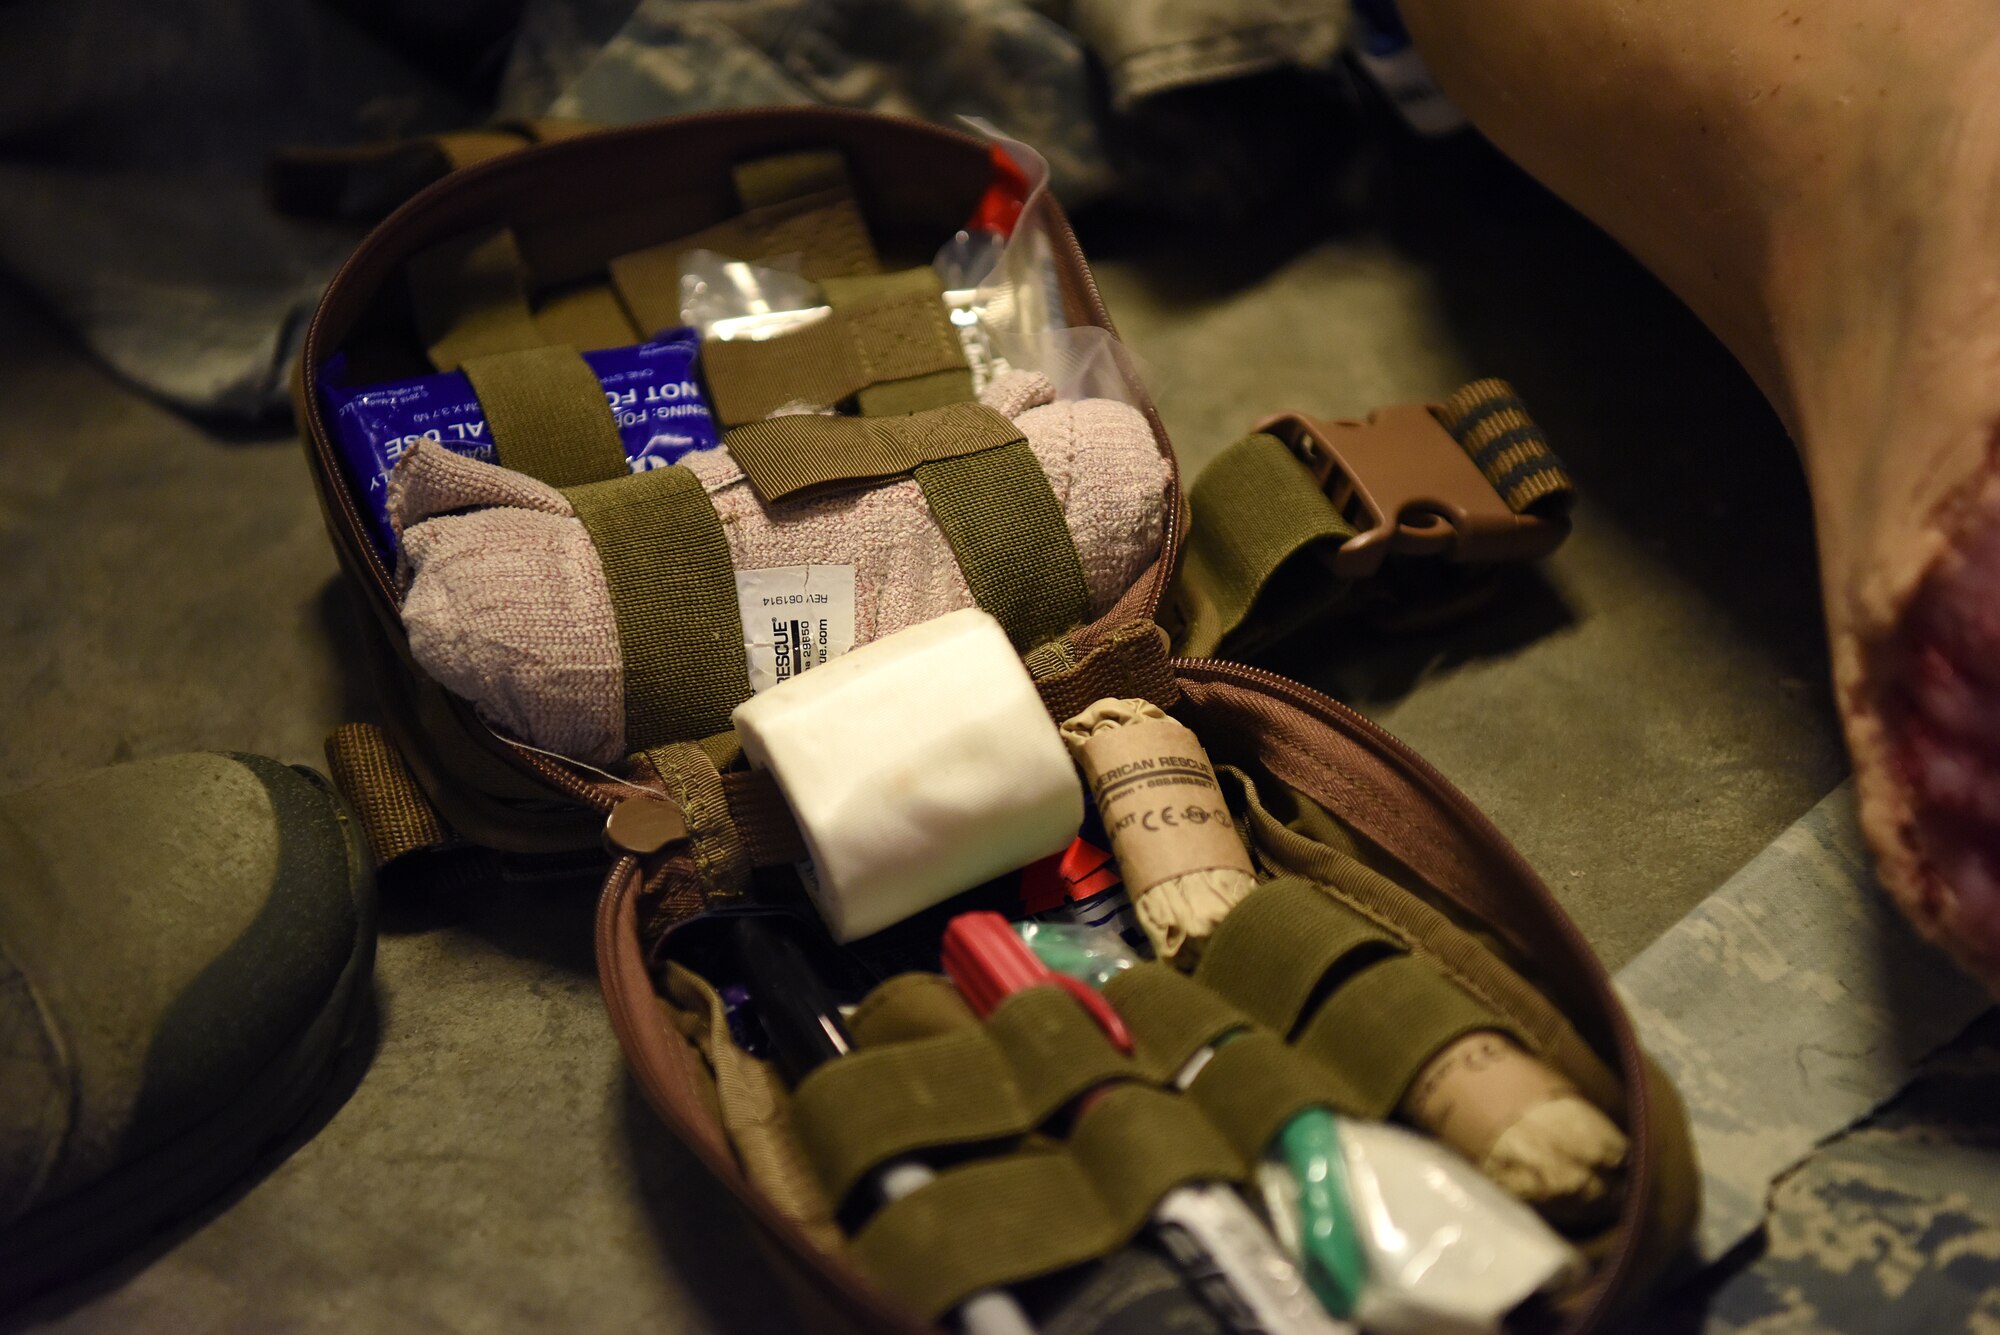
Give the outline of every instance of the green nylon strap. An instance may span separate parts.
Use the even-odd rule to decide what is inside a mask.
[[[1199,1049],[1251,1023],[1248,1017],[1214,992],[1166,964],[1154,960],[1121,972],[1104,987],[1105,996],[1133,1034],[1138,1064],[1150,1078],[1161,1083],[1172,1079]]]
[[[1354,1115],[1383,1118],[1395,1109],[1421,1067],[1454,1039],[1478,1030],[1495,1029],[1520,1037],[1516,1029],[1448,980],[1423,958],[1401,953],[1367,966],[1337,989],[1306,1024],[1295,1043],[1299,1050],[1326,1066],[1355,1091]]]
[[[730,808],[716,759],[708,751],[713,738],[699,743],[678,743],[650,749],[642,753],[654,766],[673,801],[681,808],[687,828],[690,848],[705,905],[743,897],[748,890],[751,867],[749,854]],[[720,738],[733,745],[735,733],[720,734]]]
[[[1573,499],[1573,482],[1539,426],[1531,419],[1511,384],[1491,377],[1464,386],[1439,407],[1438,418],[1509,507],[1517,513],[1560,514],[1567,511]]]
[[[1345,1111],[1354,1105],[1355,1093],[1332,1071],[1299,1055],[1268,1031],[1253,1031],[1228,1040],[1203,1068],[1187,1092],[1242,1158],[1252,1163],[1264,1156],[1279,1132],[1299,1111],[1319,1105]]]
[[[1078,553],[1061,507],[1032,449],[1024,440],[979,452],[922,464],[914,470],[936,521],[950,543],[976,603],[999,621],[1016,649],[1024,653],[1083,624],[1091,604]]]
[[[794,1089],[793,1117],[803,1148],[831,1199],[841,1201],[872,1169],[921,1149],[988,1142],[1018,1135],[1031,1124],[1001,1053],[982,1029],[972,1028],[932,1037],[862,1049],[813,1071]]]
[[[708,737],[729,730],[731,711],[750,694],[733,567],[722,524],[698,478],[687,468],[675,465],[567,489],[566,494],[596,546],[611,596],[624,668],[627,747],[634,750]]]
[[[801,329],[764,340],[706,340],[702,349],[703,372],[716,420],[726,428],[760,421],[793,404],[825,409],[855,396],[865,417],[915,412],[973,399],[971,379],[962,345],[935,292],[911,294],[841,309]]]
[[[1184,626],[1175,652],[1185,656],[1210,656],[1247,618],[1294,556],[1316,544],[1340,545],[1356,533],[1328,499],[1311,473],[1277,437],[1258,432],[1236,442],[1201,470],[1189,493],[1192,521],[1172,594]],[[1287,606],[1271,608],[1288,625],[1324,610],[1339,594],[1339,584],[1327,569],[1314,565],[1284,583]]]
[[[1134,1078],[1141,1073],[1134,1062],[1113,1046],[1096,1020],[1067,992],[1054,986],[1033,987],[1004,1000],[987,1020],[986,1034],[1006,1060],[1029,1121],[1023,1130],[1038,1126],[1084,1092],[1110,1081]]]
[[[537,328],[529,303],[525,266],[512,231],[500,229],[453,239],[412,256],[404,265],[413,316],[433,366],[440,371],[456,370],[469,358],[538,348],[551,341]]]
[[[979,403],[958,403],[907,416],[867,418],[811,415],[783,416],[739,426],[727,432],[725,443],[761,500],[769,505],[813,490],[901,476],[927,463],[1025,441],[1019,429],[1004,416]]]
[[[627,477],[630,470],[602,386],[574,348],[552,345],[467,358],[462,366],[484,414],[499,463],[560,489]]]
[[[773,154],[739,163],[731,172],[739,202],[746,211],[769,207],[828,191],[851,192],[844,156],[836,150],[822,149]]]
[[[1238,1179],[1246,1167],[1191,1103],[1143,1086],[1129,1085],[1110,1091],[1083,1115],[1067,1146],[1058,1151],[1027,1151],[950,1168],[928,1185],[880,1210],[853,1241],[855,1257],[888,1290],[931,1320],[981,1289],[1011,1284],[1108,1255],[1136,1234],[1163,1196],[1190,1182]]]
[[[1343,905],[1314,884],[1286,877],[1256,888],[1229,914],[1204,948],[1196,975],[1201,983],[1231,1000],[1260,1024],[1280,1035],[1291,1035],[1310,1000],[1331,971],[1360,949],[1393,941],[1377,924]]]

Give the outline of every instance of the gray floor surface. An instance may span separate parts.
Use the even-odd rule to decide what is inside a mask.
[[[1613,968],[1631,956],[1835,785],[1845,770],[1827,691],[1805,494],[1788,444],[1749,386],[1691,318],[1595,232],[1535,191],[1503,178],[1476,215],[1422,163],[1372,180],[1368,214],[1336,224],[1317,214],[1248,245],[1103,221],[1087,233],[1111,308],[1153,376],[1184,462],[1194,468],[1268,411],[1294,406],[1334,416],[1443,392],[1479,374],[1513,379],[1571,464],[1585,495],[1573,540],[1542,570],[1512,580],[1498,603],[1448,632],[1379,642],[1347,630],[1307,636],[1269,661],[1360,706],[1428,755],[1518,841]],[[416,896],[386,907],[374,1038],[351,1096],[297,1152],[163,1245],[35,1311],[45,1331],[743,1331],[787,1328],[789,1319],[751,1245],[687,1157],[664,1140],[624,1077],[590,969],[590,900],[501,891],[469,903]],[[0,293],[1,692],[11,701],[0,758],[0,785],[26,784],[118,760],[192,748],[244,749],[317,765],[325,731],[372,708],[347,646],[352,625],[297,448],[283,428],[213,433],[133,394],[89,361],[15,293]]]

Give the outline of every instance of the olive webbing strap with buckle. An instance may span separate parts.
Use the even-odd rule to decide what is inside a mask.
[[[731,713],[750,693],[733,565],[721,522],[699,479],[685,467],[673,465],[566,489],[565,493],[596,547],[612,600],[623,664],[627,747],[636,750],[728,732]]]
[[[797,330],[765,340],[707,340],[702,350],[703,368],[717,422],[726,428],[757,422],[795,403],[817,410],[855,398],[864,417],[918,412],[974,399],[965,352],[935,289],[836,309],[829,316]]]
[[[933,1182],[879,1210],[852,1242],[856,1258],[886,1289],[929,1319],[936,1319],[974,1292],[1022,1281],[1108,1255],[1137,1233],[1162,1197],[1177,1187],[1195,1182],[1240,1180],[1247,1168],[1238,1154],[1192,1103],[1146,1086],[1130,1084],[1111,1089],[1085,1112],[1061,1149],[1030,1149],[945,1169]]]
[[[1468,385],[1437,406],[1399,405],[1356,421],[1324,421],[1293,413],[1272,418],[1204,468],[1189,492],[1193,519],[1173,597],[1183,625],[1179,653],[1205,657],[1227,644],[1235,651],[1276,637],[1346,601],[1356,582],[1375,575],[1391,552],[1470,565],[1535,559],[1552,551],[1566,535],[1572,483],[1541,432],[1506,382],[1490,379]],[[1308,550],[1317,562],[1293,561]]]
[[[573,348],[551,345],[471,357],[461,366],[481,406],[498,462],[560,489],[627,476],[630,468],[603,389],[593,372]]]

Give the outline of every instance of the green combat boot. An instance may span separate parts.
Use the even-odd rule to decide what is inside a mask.
[[[108,1259],[223,1192],[314,1109],[366,1010],[374,947],[373,886],[357,832],[324,779],[259,756],[201,753],[133,763],[0,798],[0,1309]]]

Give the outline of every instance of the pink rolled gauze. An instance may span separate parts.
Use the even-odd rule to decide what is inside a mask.
[[[608,588],[588,533],[560,492],[523,474],[460,456],[426,442],[413,448],[390,475],[388,511],[398,537],[402,614],[412,656],[428,675],[469,702],[484,721],[534,746],[595,764],[612,764],[625,755],[622,662]],[[720,517],[736,570],[812,565],[851,565],[855,573],[855,645],[974,604],[964,576],[915,479],[772,505],[762,503],[725,447],[686,455],[681,462],[699,477]],[[1076,543],[1094,618],[1108,610],[1157,556],[1162,537],[1169,467],[1141,413],[1109,398],[1058,402],[1046,377],[1023,372],[999,376],[981,395],[982,402],[1016,422],[1042,466]]]

